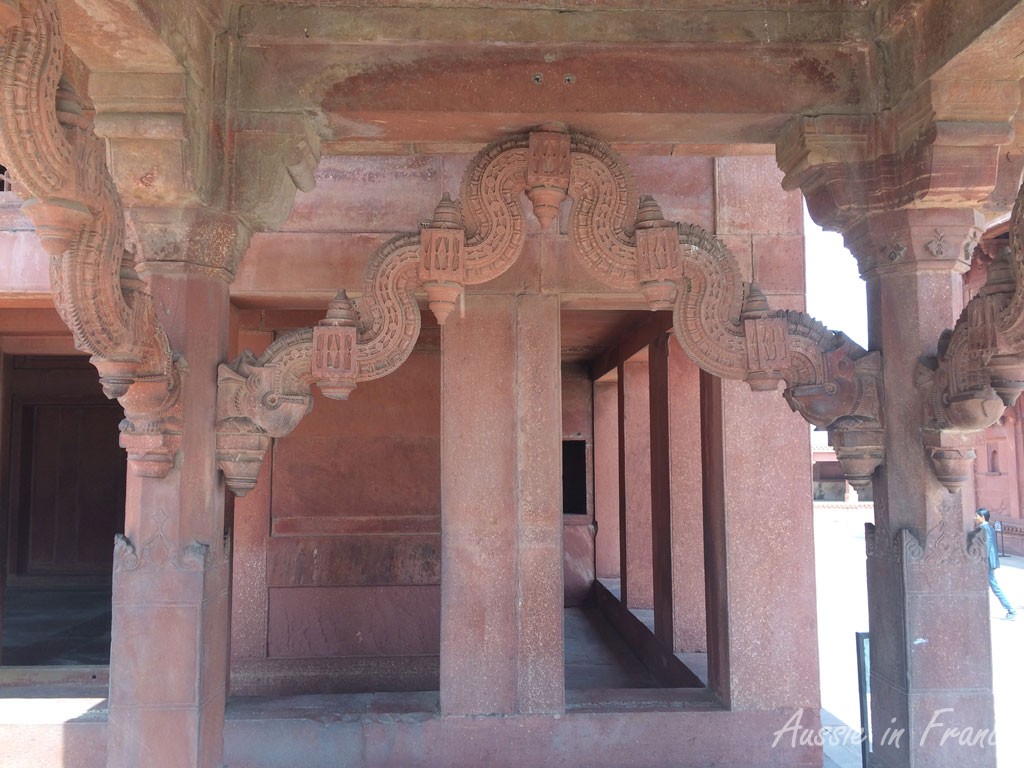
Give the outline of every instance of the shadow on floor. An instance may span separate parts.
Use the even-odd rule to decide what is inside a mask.
[[[29,666],[104,665],[109,663],[111,616],[111,587],[58,587],[8,586],[4,596],[0,661],[5,666]]]

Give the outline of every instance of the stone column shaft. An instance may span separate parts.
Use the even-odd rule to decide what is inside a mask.
[[[993,724],[990,625],[984,563],[967,555],[965,537],[973,509],[964,492],[950,493],[937,481],[922,442],[923,400],[913,383],[918,359],[924,355],[935,355],[942,330],[953,326],[963,306],[962,275],[969,261],[963,249],[979,221],[970,209],[930,210],[879,213],[846,237],[868,282],[870,346],[882,350],[884,387],[883,412],[886,434],[886,461],[874,476],[875,528],[868,536],[867,572],[871,642],[871,700],[875,766],[887,768],[974,766],[995,766],[995,751],[940,740],[947,728],[991,728]]]
[[[596,534],[595,543],[596,578],[620,578],[619,477],[619,441],[618,390],[617,381],[599,381],[594,383],[594,499]]]
[[[628,609],[653,609],[653,578],[651,510],[650,378],[646,350],[619,366],[620,516],[621,598]]]
[[[819,701],[812,513],[809,489],[811,464],[806,424],[794,417],[778,393],[753,392],[746,383],[703,377],[705,408],[705,467],[707,508],[709,601],[709,683],[733,710],[755,710],[779,707],[805,707],[815,717]]]
[[[564,684],[561,487],[561,449],[559,312],[557,296],[467,296],[465,317],[450,316],[442,335],[442,577],[440,685],[443,715],[547,713],[564,711]]]
[[[144,765],[148,768],[218,768],[222,765],[224,705],[226,695],[230,564],[224,541],[224,487],[214,460],[217,365],[225,358],[228,323],[228,285],[218,277],[184,273],[154,274],[150,287],[173,349],[183,356],[189,368],[182,381],[182,442],[172,470],[164,479],[128,474],[125,537],[115,551],[108,731],[108,765],[113,768]]]
[[[664,646],[673,652],[705,652],[707,647],[704,553],[703,492],[701,451],[699,370],[673,338],[663,334],[650,346],[651,401],[652,547],[653,552],[655,633]]]

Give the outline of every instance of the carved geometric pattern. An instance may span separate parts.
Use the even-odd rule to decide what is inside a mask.
[[[488,145],[473,159],[463,179],[460,199],[465,231],[466,280],[468,284],[480,284],[496,278],[514,264],[522,250],[524,242],[524,215],[519,198],[525,188],[529,134],[520,134]]]
[[[866,522],[865,527],[866,553],[868,558],[897,563],[902,562],[903,544],[890,534],[888,525],[882,517],[883,522],[876,524]]]
[[[373,254],[365,271],[363,295],[354,301],[359,317],[359,328],[357,348],[358,366],[357,381],[367,381],[382,377],[396,370],[409,356],[419,335],[421,322],[415,291],[419,287],[420,235],[400,235],[388,241]]]
[[[904,561],[908,570],[914,570],[931,579],[944,579],[961,567],[970,570],[982,570],[987,560],[987,551],[984,543],[977,534],[965,535],[959,505],[945,496],[946,501],[940,504],[937,513],[938,519],[928,530],[922,541],[908,530],[903,531]]]
[[[173,570],[181,572],[202,572],[206,567],[211,556],[211,549],[208,545],[197,542],[192,542],[179,549],[167,535],[165,529],[168,519],[166,511],[161,509],[155,515],[158,525],[156,532],[138,548],[127,536],[119,534],[115,536],[114,565],[115,572],[129,572],[141,570]]]
[[[573,201],[569,224],[571,239],[575,256],[594,276],[611,287],[629,290],[637,289],[637,265],[634,229],[639,199],[632,173],[611,148],[595,139],[581,134],[571,134],[571,168],[569,194]]]

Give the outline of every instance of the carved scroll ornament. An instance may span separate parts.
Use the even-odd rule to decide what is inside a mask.
[[[328,398],[346,399],[357,383],[380,378],[396,370],[410,355],[420,332],[420,312],[416,291],[424,291],[439,323],[443,325],[466,286],[494,279],[514,264],[523,248],[525,226],[520,197],[530,183],[538,217],[550,218],[567,191],[568,137],[553,131],[539,139],[526,135],[513,136],[484,148],[469,166],[463,182],[461,205],[444,196],[418,234],[399,235],[386,242],[371,255],[365,273],[362,294],[350,303],[342,290],[318,329],[301,329],[281,338],[258,358],[246,352],[232,364],[220,366],[218,398],[217,457],[230,489],[240,496],[253,487],[271,439],[289,433],[312,408],[311,385],[314,381]],[[337,319],[343,316],[352,321],[354,333],[340,330]],[[325,366],[325,356],[333,358],[336,364]]]
[[[757,285],[743,282],[737,261],[722,242],[698,226],[667,221],[651,196],[638,201],[632,176],[611,149],[595,140],[574,135],[570,195],[575,203],[569,226],[575,255],[599,279],[611,286],[642,291],[652,309],[673,308],[674,335],[697,366],[722,378],[746,380],[754,390],[773,390],[784,380],[786,401],[810,423],[826,429],[849,481],[858,489],[866,485],[885,454],[880,412],[881,365],[878,353],[868,353],[840,333],[832,332],[802,312],[772,311]]]
[[[62,76],[64,47],[56,0],[21,0],[19,19],[1,28],[4,43],[0,52],[0,148],[6,165],[30,197],[24,207],[51,259],[51,286],[56,309],[73,334],[75,347],[91,355],[106,396],[118,398],[124,407],[126,419],[122,426],[121,444],[128,450],[129,465],[138,475],[163,476],[170,470],[181,438],[178,396],[183,369],[175,360],[144,283],[138,279],[124,249],[125,226],[121,203],[106,166],[104,146],[92,130],[92,113]]]
[[[925,398],[925,446],[939,480],[953,493],[970,478],[975,457],[973,439],[977,432],[997,422],[1007,406],[1015,404],[1024,386],[1024,286],[1020,285],[1024,261],[1024,190],[1022,186],[1012,215],[1009,247],[1003,247],[989,266],[986,284],[964,309],[953,329],[944,331],[939,340],[937,356],[923,359],[918,365],[916,383]]]
[[[445,196],[417,235],[401,235],[385,243],[368,261],[362,295],[353,301],[359,327],[355,343],[356,381],[374,380],[395,370],[410,354],[421,328],[416,292],[423,291],[442,325],[467,284],[483,283],[500,275],[518,259],[524,243],[524,214],[519,201],[525,191],[543,228],[550,227],[566,197],[573,200],[568,226],[575,255],[601,281],[616,288],[643,292],[653,309],[674,308],[675,335],[692,359],[703,369],[722,377],[746,380],[755,390],[773,390],[784,379],[788,403],[811,423],[828,429],[850,480],[859,487],[868,482],[884,451],[879,420],[880,365],[877,354],[869,354],[840,334],[832,333],[803,313],[771,311],[757,286],[743,283],[736,260],[722,243],[699,227],[667,221],[652,197],[639,198],[631,173],[611,148],[596,139],[550,125],[496,142],[479,152],[464,176],[459,204]],[[220,464],[237,494],[252,487],[270,439],[289,432],[309,410],[313,329],[307,329],[285,336],[258,359],[248,354],[221,370],[218,437]],[[347,398],[348,389],[332,396]]]

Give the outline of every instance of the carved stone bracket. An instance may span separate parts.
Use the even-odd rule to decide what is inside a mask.
[[[320,141],[312,123],[304,114],[240,115],[237,120],[237,133],[234,149],[230,211],[241,219],[254,231],[271,231],[279,228],[291,213],[296,190],[310,192],[316,185],[314,172],[321,156]]]
[[[325,318],[317,327],[296,330],[279,338],[258,358],[246,350],[232,364],[221,364],[218,373],[216,447],[217,461],[230,490],[240,497],[254,486],[271,439],[289,434],[313,407],[310,385],[317,384],[325,396],[334,399],[347,399],[358,377],[356,358],[356,315],[354,307],[342,289],[330,304]]]
[[[310,388],[312,383],[313,329],[301,329],[280,337],[258,358],[246,351],[230,365],[223,364],[219,367],[217,421],[217,461],[226,478],[228,486],[236,495],[242,495],[254,486],[263,458],[272,438],[287,435],[311,409],[313,404]]]
[[[1017,82],[981,83],[936,75],[892,109],[869,116],[825,115],[799,118],[790,123],[778,142],[777,155],[787,189],[802,189],[814,220],[827,228],[842,231],[864,275],[876,276],[906,270],[966,270],[981,235],[976,209],[984,203],[999,181],[999,147],[1013,141],[1012,121],[1021,99]],[[969,477],[973,453],[966,436],[993,423],[1024,387],[1024,340],[1017,328],[1024,328],[1024,300],[1019,291],[1020,253],[1016,249],[977,298],[966,308],[954,328],[939,339],[937,357],[921,360],[914,382],[924,395],[923,446],[941,483],[953,492]]]
[[[980,84],[934,79],[925,83],[896,106],[873,115],[823,115],[795,118],[783,132],[777,144],[777,162],[785,174],[784,189],[802,189],[814,220],[826,228],[844,232],[867,213],[898,209],[909,204],[935,206],[982,205],[997,183],[999,147],[1013,141],[1012,119],[1021,95],[1014,81]]]
[[[62,76],[64,47],[57,5],[53,0],[22,0],[17,19],[6,16],[0,60],[0,150],[9,168],[31,197],[24,206],[51,258],[51,284],[55,307],[72,332],[75,346],[91,355],[107,397],[117,397],[125,407],[122,442],[129,450],[129,468],[143,475],[163,476],[173,464],[178,432],[176,406],[181,374],[150,297],[124,249],[125,225],[121,202],[107,169],[103,144],[93,131],[91,108]]]
[[[594,139],[573,134],[570,192],[574,205],[569,224],[574,253],[595,276],[610,286],[642,291],[653,309],[674,305],[673,322],[677,339],[697,366],[720,377],[747,381],[755,390],[773,390],[784,379],[788,403],[813,424],[841,432],[838,441],[845,446],[844,467],[861,487],[884,455],[880,406],[881,370],[877,355],[869,355],[841,334],[832,333],[804,313],[772,311],[758,286],[743,283],[737,261],[721,241],[699,227],[666,221],[656,202],[647,195],[639,202],[631,174],[615,153]]]
[[[974,457],[970,442],[971,436],[996,422],[1007,407],[1015,403],[1024,387],[1024,288],[1021,284],[1024,250],[1022,239],[1024,221],[1024,190],[1022,186],[1012,217],[1009,248],[1003,248],[989,266],[987,283],[964,309],[953,329],[945,331],[939,339],[937,357],[923,359],[918,365],[915,382],[925,398],[925,445],[937,476],[952,493],[964,483],[959,478],[969,476]]]
[[[755,389],[772,390],[784,379],[788,402],[814,425],[842,430],[843,457],[855,481],[863,483],[881,458],[879,402],[880,370],[876,358],[802,313],[773,311],[757,286],[743,283],[737,261],[722,243],[699,227],[667,221],[653,197],[639,198],[630,170],[606,144],[556,125],[489,144],[473,159],[463,179],[461,200],[456,204],[445,195],[419,233],[394,237],[373,253],[366,268],[362,294],[354,301],[357,323],[355,381],[366,381],[389,374],[409,357],[421,327],[416,291],[424,290],[439,322],[443,324],[466,286],[492,280],[513,265],[523,249],[524,215],[519,199],[526,193],[542,226],[550,226],[566,196],[574,201],[568,222],[574,255],[600,280],[615,288],[644,292],[653,308],[673,308],[677,339],[700,367],[721,377],[745,380]],[[308,361],[314,330],[307,329],[280,340],[258,359],[248,354],[221,370],[219,401],[219,461],[236,493],[251,487],[270,439],[289,432],[308,411],[312,374]]]

